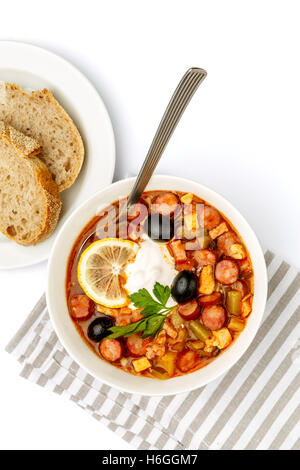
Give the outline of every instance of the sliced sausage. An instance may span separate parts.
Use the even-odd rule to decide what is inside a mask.
[[[221,329],[224,325],[226,320],[226,313],[224,308],[220,305],[212,305],[214,306],[209,306],[204,308],[201,315],[202,321],[205,327],[213,331]]]
[[[103,339],[100,344],[99,346],[99,350],[104,359],[105,359],[110,362],[114,362],[120,360],[122,356],[123,350],[122,344],[116,339]]]
[[[176,364],[178,368],[179,368],[181,372],[186,372],[192,369],[196,366],[199,359],[197,354],[195,351],[189,350],[184,350],[178,354]]]
[[[238,266],[236,262],[232,260],[223,260],[219,262],[218,262],[215,269],[215,276],[216,280],[222,284],[223,284],[227,285],[232,284],[237,281],[239,274],[239,270]]]
[[[193,320],[198,318],[200,314],[200,307],[196,300],[194,299],[190,301],[180,305],[178,308],[178,312],[181,316],[184,319],[188,321]]]
[[[126,345],[130,354],[131,355],[136,357],[145,355],[146,351],[146,347],[147,341],[143,340],[142,336],[137,334],[133,334],[126,339]]]
[[[222,303],[222,294],[219,292],[215,292],[209,295],[203,295],[200,297],[198,299],[199,304],[204,307],[208,306],[217,305],[221,303]]]
[[[213,229],[214,228],[221,223],[221,216],[219,212],[215,208],[210,206],[204,205],[201,211],[200,212],[200,225],[205,228],[209,230]]]
[[[173,215],[177,207],[179,207],[180,202],[178,196],[175,194],[171,192],[164,192],[159,194],[153,199],[152,203],[153,207],[152,210],[166,216]]]
[[[202,249],[198,250],[195,250],[192,254],[193,259],[196,261],[197,265],[201,267],[207,265],[213,265],[217,262],[217,257],[216,253],[210,250],[206,249]]]
[[[232,254],[231,253],[230,249],[232,245],[237,243],[240,241],[239,240],[237,236],[234,232],[230,231],[229,231],[218,237],[217,242],[217,246],[220,252],[226,256],[230,256]]]
[[[94,308],[93,307],[93,302],[90,298],[85,295],[77,295],[72,297],[70,302],[71,308],[71,315],[74,319],[79,320],[86,320],[92,316]]]
[[[244,296],[245,297],[248,292],[248,289],[246,283],[244,281],[238,280],[230,286],[232,290],[235,290],[241,293],[243,299]]]

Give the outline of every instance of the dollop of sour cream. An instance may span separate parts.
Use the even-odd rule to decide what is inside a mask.
[[[166,246],[155,242],[146,235],[139,244],[140,246],[134,261],[126,266],[125,271],[127,277],[127,281],[124,287],[130,295],[142,288],[146,288],[152,296],[153,295],[152,291],[155,283],[157,281],[164,286],[171,286],[172,283],[177,273],[175,269],[174,262]],[[170,297],[167,304],[168,307],[175,305],[174,300]],[[135,308],[131,303],[131,307]]]

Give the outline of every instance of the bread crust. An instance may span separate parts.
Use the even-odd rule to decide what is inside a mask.
[[[60,117],[61,123],[64,123],[64,126],[69,129],[72,135],[72,139],[78,151],[71,161],[71,167],[72,171],[69,171],[67,176],[62,183],[58,183],[58,187],[60,192],[70,187],[76,179],[81,169],[84,159],[84,147],[82,139],[77,128],[71,118],[63,108],[57,101],[48,89],[44,89],[41,91],[36,91],[28,92],[15,84],[7,83],[3,83],[2,86],[4,86],[6,91],[14,91],[19,93],[38,106],[40,100],[45,100],[51,106],[53,105]],[[4,117],[5,113],[5,103],[3,106],[4,111],[1,115],[1,106],[0,109],[0,119],[4,119],[6,122],[22,132],[23,134],[28,135],[34,138],[39,139],[38,135],[32,135],[32,128],[27,122],[26,126],[23,118],[20,119],[20,123],[18,123],[18,117],[15,115],[9,117],[11,118]],[[48,162],[43,157],[43,148],[41,148],[41,158],[49,168]],[[53,171],[54,180],[57,174]]]
[[[40,149],[40,144],[35,140],[26,136],[0,121],[0,139],[4,139],[13,147],[15,151],[22,160],[24,165],[29,165],[34,175],[35,183],[39,186],[43,199],[43,214],[44,214],[39,233],[35,234],[34,238],[23,240],[15,236],[11,236],[7,231],[3,230],[0,223],[0,231],[8,238],[24,246],[34,245],[46,239],[54,230],[58,221],[61,208],[61,201],[58,188],[45,164],[36,156]]]
[[[21,153],[24,157],[36,155],[36,154],[40,153],[40,149],[41,147],[39,143],[34,139],[30,137],[26,136],[22,133],[13,128],[13,127],[6,124],[2,121],[0,121],[0,136],[5,139],[13,146],[14,146],[17,151]]]
[[[41,189],[44,200],[44,205],[46,208],[46,213],[43,222],[43,229],[34,240],[32,240],[27,243],[22,240],[18,242],[24,245],[35,245],[43,241],[51,235],[56,227],[61,210],[62,205],[58,188],[45,164],[36,156],[32,156],[29,163],[33,166],[37,181]]]

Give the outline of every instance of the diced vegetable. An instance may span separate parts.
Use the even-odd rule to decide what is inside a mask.
[[[246,295],[248,291],[248,289],[247,285],[244,281],[238,280],[229,287],[233,290],[235,290],[241,292],[242,298],[243,301]]]
[[[155,340],[156,343],[159,344],[163,345],[165,344],[167,339],[166,335],[166,331],[165,330],[161,330],[158,334]]]
[[[189,325],[192,331],[198,339],[205,342],[211,335],[210,331],[205,328],[199,321],[194,320],[190,322]]]
[[[251,265],[248,259],[249,258],[246,258],[242,260],[238,260],[240,272],[241,272],[240,278],[241,278],[245,279],[249,277],[253,274],[252,271]]]
[[[184,348],[187,335],[187,331],[185,327],[179,329],[179,331],[176,339],[173,339],[169,338],[168,340],[168,344],[171,348],[173,350],[178,351],[182,351]]]
[[[243,245],[236,243],[237,244],[232,244],[229,251],[230,251],[230,255],[232,258],[240,260],[246,258],[246,252],[243,246]]]
[[[171,249],[174,257],[176,260],[177,261],[183,261],[187,258],[184,245],[181,240],[173,240],[170,244]]]
[[[169,376],[172,376],[174,373],[176,360],[177,354],[176,352],[169,351],[164,355],[156,360],[155,366],[161,368],[166,371]]]
[[[198,223],[197,213],[194,211],[190,212],[192,213],[184,214],[184,226],[186,230],[190,233],[197,231],[199,227],[199,221]]]
[[[160,344],[155,342],[150,342],[146,347],[146,357],[151,360],[155,358],[156,357],[160,357],[164,355],[166,349],[164,344]]]
[[[180,198],[182,199],[180,199],[183,204],[190,204],[192,202],[193,198],[193,194],[191,193],[186,193],[185,195]]]
[[[225,348],[232,342],[232,338],[228,329],[227,328],[223,328],[215,332],[214,330],[212,333],[212,338],[207,340],[206,343],[207,346],[215,346],[220,349],[224,349]]]
[[[129,362],[128,358],[123,357],[120,361],[121,366],[125,368],[128,367],[129,363]]]
[[[215,282],[213,274],[213,269],[212,265],[207,265],[202,268],[200,275],[200,280],[199,293],[208,295],[213,293],[215,285]]]
[[[186,346],[190,349],[194,351],[197,351],[204,348],[205,347],[205,343],[203,341],[199,340],[194,340],[196,341],[187,341]]]
[[[210,244],[212,240],[210,236],[209,235],[204,233],[203,236],[198,238],[197,240],[199,241],[201,249],[205,249],[209,248]]]
[[[112,316],[115,317],[120,313],[120,309],[116,308],[111,308],[103,306],[104,305],[97,304],[96,307],[97,311],[106,315]],[[130,309],[129,309],[130,311],[132,310]]]
[[[249,298],[246,300],[242,301],[241,306],[241,313],[243,318],[245,318],[249,316],[252,310],[251,299]]]
[[[202,349],[207,353],[212,354],[216,349],[216,347],[215,346],[211,346],[205,345],[206,346]]]
[[[226,232],[228,232],[228,228],[226,223],[224,222],[223,222],[215,228],[209,231],[209,235],[213,240],[220,236],[221,235]]]
[[[161,371],[154,368],[151,371],[152,376],[160,380],[166,380],[170,378],[167,372],[166,372],[162,370]]]
[[[197,353],[199,357],[210,357],[212,356],[212,352],[214,351],[205,351],[205,349],[201,350],[198,350]]]
[[[180,328],[180,329],[178,333],[177,338],[174,339],[170,338],[168,340],[168,344],[171,348],[172,349],[176,351],[182,351],[184,348],[187,335],[187,332],[186,328]]]
[[[244,329],[245,325],[243,321],[242,320],[238,318],[232,317],[228,325],[228,329],[229,329],[235,332],[240,332]]]
[[[175,260],[175,269],[180,272],[183,271],[187,271],[185,270],[192,271],[194,268],[194,266],[191,260],[187,259],[186,260],[180,261]]]
[[[175,341],[177,342],[175,343],[180,342],[184,342],[186,339],[187,333],[186,328],[180,328],[178,334],[178,335]]]
[[[202,227],[201,232],[202,233],[198,236],[197,237],[197,241],[199,245],[199,249],[205,249],[209,248],[210,244],[212,241],[211,237],[210,237],[207,229],[203,229]]]
[[[241,313],[241,302],[242,296],[241,292],[234,290],[230,290],[227,294],[226,302],[226,306],[227,310],[230,314],[239,316]]]
[[[174,327],[169,319],[170,318],[167,318],[164,323],[163,328],[166,332],[166,334],[170,337],[174,339],[177,338],[178,333],[176,329]]]
[[[173,325],[176,329],[179,329],[181,325],[185,324],[184,323],[183,319],[180,314],[179,314],[177,309],[173,311],[169,317],[170,318]]]
[[[136,372],[141,372],[151,367],[151,363],[149,361],[146,357],[142,357],[142,358],[132,361],[133,366]]]

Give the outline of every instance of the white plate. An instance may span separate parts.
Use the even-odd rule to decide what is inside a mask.
[[[112,181],[115,164],[115,146],[113,130],[109,116],[101,98],[96,90],[83,74],[66,60],[44,49],[28,44],[9,41],[0,41],[0,81],[12,82],[28,90],[48,88],[74,121],[83,139],[85,150],[85,160],[79,176],[72,187],[61,193],[62,201],[62,213],[57,227],[52,236],[40,244],[32,247],[24,247],[16,244],[0,234],[0,269],[6,269],[29,266],[38,263],[47,259],[56,236],[60,228],[74,209],[96,192],[106,187]]]

